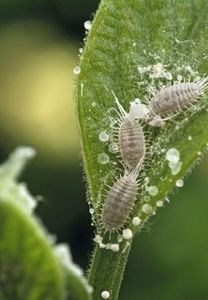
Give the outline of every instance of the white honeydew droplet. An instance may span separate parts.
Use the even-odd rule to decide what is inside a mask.
[[[107,291],[102,291],[101,296],[103,299],[109,299],[110,295],[111,294]]]
[[[123,237],[120,233],[117,238],[118,243],[121,243],[123,241]]]
[[[101,164],[105,164],[109,163],[109,156],[105,153],[104,152],[98,155],[98,162]]]
[[[149,185],[148,190],[149,195],[154,196],[156,196],[157,195],[159,191],[157,187],[155,186],[150,186]]]
[[[109,135],[104,131],[100,133],[99,136],[99,140],[102,142],[107,142],[109,139]]]
[[[100,244],[99,242],[99,247],[103,249],[107,246],[105,244],[101,242]]]
[[[172,175],[177,175],[180,171],[182,166],[182,162],[180,161],[176,163],[173,163],[169,162],[169,166],[171,170]]]
[[[170,161],[168,162],[177,163],[180,159],[180,153],[177,149],[173,148],[170,148],[166,153],[166,160]]]
[[[89,31],[91,29],[92,25],[91,21],[89,20],[88,20],[84,22],[84,28]]]
[[[147,203],[148,204],[144,204],[142,207],[142,211],[146,214],[152,214],[153,213],[153,209],[152,205]]]
[[[185,182],[181,179],[178,179],[176,182],[176,186],[179,187],[183,187],[184,183]]]
[[[119,244],[111,244],[110,249],[110,250],[114,252],[118,252],[119,250]]]
[[[149,177],[145,177],[144,180],[147,185],[150,181]]]
[[[139,217],[135,217],[132,219],[132,223],[135,227],[140,225],[141,223],[141,219]]]
[[[188,137],[189,142],[190,141],[192,140],[192,136],[190,134]]]
[[[76,75],[79,75],[81,70],[79,66],[75,66],[73,69],[73,73]]]
[[[90,214],[93,214],[94,213],[94,209],[92,208],[89,209]]]
[[[130,230],[132,229],[126,228],[128,229],[124,229],[122,232],[123,238],[127,240],[128,240],[132,239],[133,235],[132,231]]]
[[[103,238],[99,235],[96,235],[94,239],[95,242],[99,244],[100,243],[101,243]]]
[[[105,247],[108,251],[110,249],[111,245],[111,243],[106,243]]]
[[[114,154],[119,152],[119,147],[117,143],[114,142],[110,144],[109,147],[109,152],[114,153]]]
[[[152,199],[150,197],[146,195],[145,197],[144,195],[144,201],[147,202],[148,202]]]
[[[158,200],[156,203],[157,207],[162,207],[164,203],[162,200]]]

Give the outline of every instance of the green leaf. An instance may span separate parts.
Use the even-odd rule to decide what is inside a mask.
[[[84,276],[83,272],[80,268],[80,267],[74,264],[72,260],[71,254],[66,244],[60,244],[55,247],[55,251],[57,256],[59,259],[65,283],[65,292],[66,300],[72,300],[70,299],[79,300],[90,300],[93,289],[92,288],[88,283],[86,278]]]
[[[102,0],[90,30],[80,64],[81,71],[78,76],[76,93],[77,99],[77,106],[83,152],[84,164],[90,191],[90,204],[94,210],[93,216],[97,227],[100,228],[100,211],[105,200],[104,193],[105,183],[112,185],[116,177],[124,172],[123,168],[116,155],[109,152],[109,147],[112,142],[112,125],[116,118],[112,108],[117,109],[112,90],[128,113],[130,101],[138,97],[142,102],[147,103],[153,93],[163,85],[167,86],[175,82],[195,80],[198,76],[202,77],[207,76],[208,66],[207,46],[208,34],[207,28],[208,22],[208,2],[204,0],[152,0],[148,1],[142,0]],[[195,106],[171,121],[166,122],[165,128],[154,128],[144,122],[144,127],[148,148],[145,164],[139,176],[140,180],[140,193],[130,219],[126,225],[134,232],[141,229],[150,216],[156,213],[159,206],[163,205],[163,200],[175,186],[178,179],[182,178],[193,165],[200,159],[207,148],[208,134],[208,123],[207,94],[199,99]],[[111,299],[116,299],[123,272],[127,258],[128,252],[110,253],[104,249],[96,248],[89,277],[91,282],[95,287],[95,295],[98,297],[103,289],[109,290],[111,294]],[[169,168],[166,158],[167,150],[174,148],[179,152],[181,165],[175,173]],[[101,142],[98,137],[103,130],[111,136],[110,142]],[[142,222],[137,230],[131,223],[132,216],[139,216]],[[97,160],[101,153],[105,153],[109,158],[109,163],[101,164]],[[111,241],[116,242],[117,234],[113,234]],[[126,243],[120,243],[121,251],[126,247]],[[154,193],[149,193],[149,187],[153,187]],[[106,155],[102,161],[107,162]],[[102,268],[102,275],[98,270]]]
[[[63,286],[60,268],[49,244],[38,223],[26,214],[26,212],[18,205],[9,199],[0,199],[0,220],[1,220],[0,235],[0,299],[32,299],[63,299]]]
[[[0,218],[1,222],[0,231],[0,300],[6,300],[15,299],[40,300],[44,299],[52,300],[63,299],[87,300],[91,299],[91,289],[83,275],[81,270],[72,262],[66,246],[58,245],[54,245],[54,239],[49,236],[41,223],[35,216],[33,211],[37,204],[36,199],[30,195],[25,184],[16,182],[17,178],[24,167],[28,159],[32,158],[35,153],[33,149],[28,147],[18,147],[15,152],[11,154],[8,160],[0,166]]]

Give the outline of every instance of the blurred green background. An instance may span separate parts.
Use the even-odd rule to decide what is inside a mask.
[[[37,157],[29,166],[21,179],[26,181],[32,194],[45,196],[38,206],[37,212],[51,233],[56,234],[58,242],[65,242],[70,244],[75,262],[86,268],[89,257],[93,247],[92,239],[93,230],[90,226],[90,219],[85,198],[85,186],[81,164],[77,127],[72,96],[73,86],[72,68],[78,63],[78,48],[83,45],[84,29],[83,24],[85,20],[90,19],[98,4],[96,0],[83,1],[79,0],[0,0],[0,156],[2,162],[17,145],[31,145],[35,147],[38,153]],[[204,163],[196,168],[181,190],[170,197],[170,204],[161,209],[160,213],[149,223],[140,235],[135,239],[120,295],[120,299],[161,300],[208,300],[208,175],[207,160]]]

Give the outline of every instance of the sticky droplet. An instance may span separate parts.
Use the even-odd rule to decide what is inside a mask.
[[[73,68],[73,72],[75,75],[79,75],[81,70],[79,66],[77,66]]]
[[[111,244],[110,249],[110,250],[114,252],[118,252],[119,250],[119,244]]]
[[[146,214],[152,214],[153,213],[153,209],[152,205],[148,204],[144,204],[142,207],[142,211]]]
[[[114,153],[114,154],[119,152],[119,147],[117,143],[114,142],[110,144],[109,147],[109,152]]]
[[[145,197],[144,195],[144,201],[147,202],[148,202],[152,199],[150,197],[146,195]]]
[[[170,162],[177,163],[180,159],[180,153],[177,149],[173,148],[170,148],[166,153],[166,160],[168,160]]]
[[[95,242],[99,244],[100,243],[101,243],[103,238],[99,235],[96,235],[94,239]]]
[[[148,190],[149,195],[154,196],[156,196],[158,193],[159,192],[157,187],[155,186],[150,186],[149,185]]]
[[[173,148],[169,149],[166,153],[166,160],[170,161],[169,162],[168,165],[171,170],[172,175],[175,175],[179,173],[181,169],[182,165],[182,162],[180,160],[180,153],[177,149]]]
[[[173,163],[169,162],[169,166],[171,170],[172,175],[177,175],[180,171],[182,166],[182,162],[180,161],[176,163]]]
[[[109,156],[105,153],[104,152],[98,155],[98,162],[101,164],[105,164],[109,163]]]
[[[162,200],[158,200],[156,203],[157,207],[162,207],[164,203]]]
[[[90,214],[93,214],[94,213],[94,209],[92,208],[89,209]]]
[[[124,229],[122,233],[124,239],[128,240],[132,239],[133,235],[132,231],[128,228],[126,229]]]
[[[176,182],[176,186],[179,187],[183,187],[184,183],[185,182],[181,179],[178,179]]]
[[[135,217],[132,219],[132,223],[135,227],[140,225],[141,223],[141,219],[139,217]]]
[[[118,243],[121,243],[123,241],[123,237],[120,233],[117,238]]]
[[[144,180],[147,185],[150,181],[149,177],[145,177]]]
[[[109,140],[109,135],[104,131],[99,134],[99,139],[101,142],[105,142]]]
[[[88,20],[84,22],[84,28],[89,31],[91,29],[92,25],[91,21]]]
[[[110,293],[107,291],[102,291],[101,296],[103,299],[108,299],[110,297]]]

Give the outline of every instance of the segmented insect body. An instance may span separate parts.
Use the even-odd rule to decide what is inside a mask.
[[[155,94],[155,96],[150,100],[149,107],[150,115],[155,116],[162,118],[169,118],[191,107],[204,92],[207,88],[208,84],[208,77],[201,80],[193,82],[181,83],[177,84],[167,87],[163,88]]]
[[[135,170],[128,173],[118,179],[109,190],[103,209],[102,214],[102,223],[104,227],[107,231],[116,231],[120,229],[124,225],[127,220],[134,203],[136,200],[138,192],[138,184],[136,179],[138,174],[138,167]]]
[[[119,115],[120,117],[118,129],[118,142],[122,160],[127,167],[132,168],[136,168],[140,161],[145,155],[146,151],[145,138],[143,130],[141,126],[136,119],[135,115],[133,114],[131,110],[130,113],[127,113],[119,102],[115,95],[114,96],[119,109]]]
[[[125,119],[120,125],[119,132],[119,136],[118,138],[121,155],[123,161],[127,166],[132,167],[136,167],[141,158],[143,157],[146,151],[145,146],[145,139],[144,134],[142,128],[138,123],[136,120],[130,121],[129,119]]]

